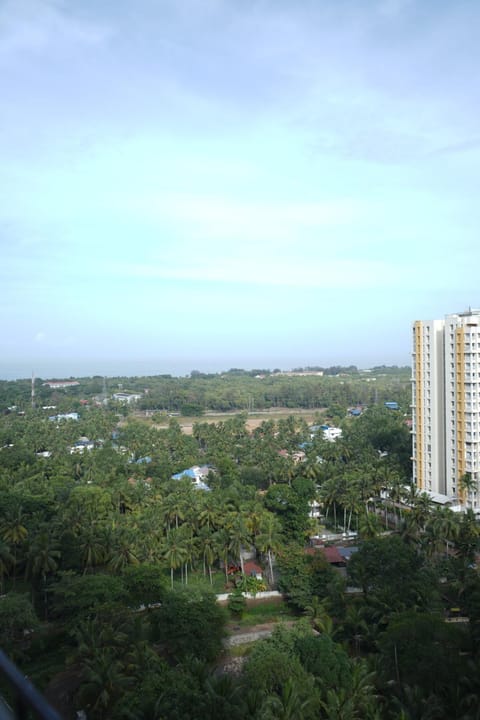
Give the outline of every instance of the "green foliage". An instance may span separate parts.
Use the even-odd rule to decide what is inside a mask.
[[[247,606],[247,601],[241,589],[237,589],[228,596],[228,609],[231,614],[236,617],[241,618]]]
[[[194,371],[190,377],[172,377],[168,375],[128,378],[115,378],[114,387],[117,391],[119,383],[130,391],[144,393],[145,387],[150,391],[137,403],[136,408],[155,410],[162,408],[167,412],[180,412],[185,405],[223,412],[251,408],[262,410],[275,406],[317,408],[322,408],[338,404],[343,407],[354,404],[371,405],[374,399],[373,394],[375,389],[379,403],[385,400],[396,400],[403,404],[407,402],[410,380],[409,371],[405,368],[379,368],[374,389],[371,381],[372,373],[367,377],[361,375],[356,368],[333,367],[324,369],[324,378],[317,374],[289,376],[267,370],[231,370],[225,373],[207,374]],[[78,398],[91,398],[102,393],[103,378],[78,378],[79,385],[65,390],[54,390],[42,385],[40,378],[36,384],[36,396],[39,405],[57,405],[57,410],[71,410],[75,407],[79,407]],[[20,410],[29,410],[30,404],[31,380],[26,379],[12,382],[0,381],[0,407],[6,408],[16,403]],[[82,408],[82,414],[96,414],[97,407]],[[112,380],[107,378],[107,391],[112,392]],[[12,420],[23,420],[12,412]],[[125,405],[118,408],[128,412],[129,408]]]
[[[127,595],[128,604],[134,607],[147,606],[161,602],[166,592],[166,588],[165,575],[163,569],[156,565],[144,564],[142,565],[126,567],[123,572],[122,578]]]
[[[252,689],[266,693],[272,693],[281,694],[283,686],[290,679],[306,683],[308,682],[308,675],[295,655],[266,640],[256,644],[248,658],[244,671],[246,684]]]
[[[100,611],[113,615],[118,608],[124,609],[127,607],[128,595],[121,578],[105,574],[87,575],[79,576],[72,573],[64,573],[59,582],[52,587],[55,615],[66,621],[75,622],[92,616]]]
[[[369,407],[360,417],[349,423],[345,430],[345,440],[352,445],[375,448],[379,452],[388,454],[389,462],[398,462],[406,478],[410,477],[411,438],[409,429],[404,422],[405,418],[401,412],[392,411],[380,406]]]
[[[26,595],[13,592],[0,597],[0,634],[2,646],[5,651],[15,654],[24,646],[29,634],[39,626],[39,622],[31,602]]]
[[[321,688],[323,696],[329,691],[349,686],[352,672],[352,662],[345,650],[328,635],[323,634],[318,637],[308,637],[300,638],[296,641],[295,648],[303,667],[316,678],[318,684]]]
[[[383,632],[378,641],[378,646],[380,651],[379,666],[386,679],[393,677],[402,684],[421,687],[424,695],[439,694],[451,681],[451,677],[460,677],[466,669],[466,658],[465,653],[468,643],[468,636],[463,625],[445,623],[444,618],[433,613],[416,613],[410,611],[398,615],[390,621],[388,628]]]
[[[153,638],[164,646],[168,655],[177,661],[181,661],[190,655],[211,663],[218,656],[222,648],[222,642],[225,635],[226,613],[224,609],[219,606],[213,593],[206,590],[183,588],[167,592],[160,607],[152,611]]]
[[[405,544],[399,536],[370,539],[363,543],[358,552],[353,555],[348,564],[348,578],[350,584],[361,588],[367,597],[375,599],[384,605],[388,612],[413,607],[428,608],[435,599],[435,580],[426,566],[425,560],[415,547]]]
[[[308,520],[309,505],[308,504],[308,494],[305,494],[303,483],[298,483],[299,493],[296,487],[291,487],[285,484],[273,484],[268,490],[265,496],[265,504],[268,510],[276,514],[281,520],[284,534],[287,539],[292,540],[303,541],[309,525]]]
[[[290,543],[283,549],[277,560],[280,572],[278,587],[287,596],[289,603],[300,610],[304,610],[315,596],[325,601],[339,612],[343,606],[344,580],[339,574],[326,560],[322,553],[318,551],[314,556],[307,555],[303,547],[294,543]]]
[[[478,544],[478,526],[470,513],[455,522],[448,512],[434,512],[424,496],[413,498],[410,513],[391,510],[399,527],[409,517],[401,536],[366,541],[349,563],[349,582],[366,590],[353,598],[344,592],[344,581],[319,553],[312,557],[304,553],[304,540],[310,530],[309,503],[315,496],[323,506],[326,523],[358,530],[364,538],[377,532],[371,511],[381,489],[387,488],[393,501],[401,499],[410,470],[410,439],[402,413],[383,409],[385,399],[408,403],[409,372],[380,369],[375,388],[379,405],[372,407],[374,385],[352,367],[341,377],[294,377],[234,370],[224,375],[115,379],[133,391],[150,388],[135,409],[80,406],[79,400],[102,392],[103,378],[82,379],[77,389],[58,392],[39,386],[38,401],[57,405],[58,412],[79,408],[79,422],[51,423],[47,411],[26,409],[25,416],[0,415],[0,578],[5,588],[27,587],[39,608],[52,605],[55,612],[48,625],[59,639],[56,666],[69,654],[81,683],[77,706],[87,707],[89,718],[238,719],[255,717],[364,719],[404,717],[475,717],[475,698],[479,694],[477,650],[480,639],[480,591],[473,563]],[[222,565],[239,564],[242,550],[254,548],[271,584],[286,593],[290,606],[308,616],[293,629],[283,627],[253,646],[242,679],[212,675],[211,668],[223,651],[225,615],[205,589],[211,581],[220,592],[226,579]],[[343,438],[334,443],[313,439],[304,418],[266,419],[250,433],[245,411],[275,406],[331,409],[342,424]],[[232,412],[210,424],[205,417],[194,424],[192,435],[185,435],[177,419],[167,417],[188,407]],[[210,493],[195,491],[190,481],[171,481],[172,473],[207,463],[215,468],[209,476]],[[439,602],[438,588],[446,608],[458,605],[469,618],[468,637],[457,627],[427,615]],[[20,608],[18,628],[9,631],[15,650],[39,660],[22,629],[36,618]],[[248,608],[238,624],[278,620],[282,609]],[[0,384],[0,395],[28,405],[30,383]],[[84,434],[100,446],[82,454],[70,454],[69,447]],[[341,417],[348,406],[359,403],[371,405],[359,418]],[[447,553],[445,581],[441,585],[435,572],[438,553]],[[137,413],[138,407],[161,409],[152,420]],[[295,463],[292,456],[303,442],[307,461]],[[141,613],[133,609],[160,602],[160,606]],[[45,642],[46,668],[54,645]],[[182,590],[169,591],[168,571],[174,586],[183,585]],[[153,459],[148,465],[133,462],[147,455]],[[8,611],[8,622],[17,621],[17,613]],[[319,410],[315,422],[321,424],[326,416]],[[379,667],[375,679],[367,668]],[[48,449],[50,458],[35,456]],[[117,428],[120,410],[126,417]]]

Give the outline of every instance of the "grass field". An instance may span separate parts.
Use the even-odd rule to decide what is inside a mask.
[[[243,629],[247,629],[250,627],[259,625],[293,620],[297,617],[293,611],[288,607],[284,600],[279,598],[278,600],[260,601],[262,600],[249,601],[248,605],[241,618],[232,620],[232,624]]]
[[[246,424],[251,431],[267,420],[275,420],[284,419],[291,416],[303,418],[308,423],[312,423],[318,420],[319,416],[324,412],[324,409],[309,410],[301,408],[287,408],[277,407],[268,410],[248,413]],[[191,417],[175,416],[185,434],[192,434],[194,424],[199,423],[215,423],[224,422],[233,417],[242,413],[238,412],[220,413],[210,413],[197,417]],[[144,419],[151,422],[156,428],[161,429],[167,428],[170,418],[169,416],[165,415],[165,422],[153,422],[152,418],[143,411],[137,411],[134,416],[138,419]]]

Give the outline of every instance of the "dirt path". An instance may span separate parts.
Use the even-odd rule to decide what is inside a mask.
[[[227,628],[229,635],[225,643],[227,647],[248,643],[271,636],[274,630],[280,623],[292,628],[296,621],[278,621],[276,622],[260,624],[248,627],[242,627],[232,623],[227,626]]]

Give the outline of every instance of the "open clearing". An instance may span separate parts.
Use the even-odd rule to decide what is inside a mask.
[[[271,408],[271,409],[249,413],[247,417],[246,424],[247,428],[251,431],[258,427],[264,422],[268,420],[274,420],[285,419],[291,416],[302,418],[308,423],[312,423],[317,419],[319,414],[323,413],[325,409],[318,409],[312,410],[300,408]],[[188,435],[192,434],[194,425],[198,423],[215,423],[224,422],[243,413],[239,411],[235,412],[219,413],[210,413],[197,417],[190,417],[174,416],[180,425],[184,433]],[[155,423],[155,427],[159,429],[163,429],[167,428],[170,417],[166,415],[164,423]],[[145,417],[143,413],[140,417]]]

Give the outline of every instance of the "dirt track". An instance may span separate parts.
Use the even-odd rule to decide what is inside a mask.
[[[277,622],[267,623],[255,625],[247,628],[242,628],[239,626],[229,625],[229,636],[226,641],[226,646],[231,646],[243,644],[251,642],[271,636],[274,630],[280,623],[290,627],[294,625],[296,621],[282,621],[281,623]]]

